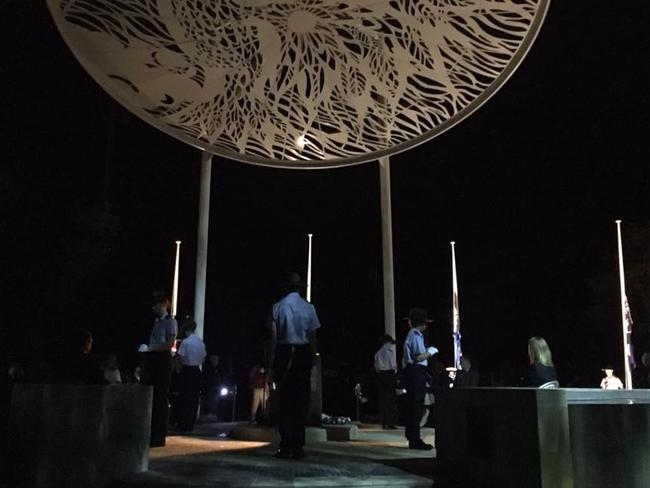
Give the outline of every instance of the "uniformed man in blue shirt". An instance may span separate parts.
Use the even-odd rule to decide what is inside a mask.
[[[195,335],[197,324],[191,317],[187,316],[182,327],[182,334],[183,340],[177,352],[177,356],[182,366],[179,377],[180,383],[180,401],[179,430],[191,432],[194,427],[198,409],[201,385],[201,368],[206,356],[206,349],[205,344],[202,339]]]
[[[432,444],[425,443],[420,437],[420,422],[423,413],[426,384],[425,373],[429,358],[438,352],[435,347],[425,348],[423,333],[426,329],[429,322],[427,310],[422,308],[412,308],[409,313],[408,321],[411,328],[404,342],[403,359],[407,406],[407,416],[405,424],[405,435],[409,442],[409,449],[428,450],[433,448]]]
[[[171,303],[169,294],[162,292],[154,292],[152,299],[152,309],[156,317],[150,334],[149,343],[141,350],[146,353],[145,372],[145,378],[144,383],[153,386],[153,395],[151,421],[151,434],[150,447],[164,447],[168,428],[168,420],[169,390],[171,379],[171,351],[175,343],[178,332],[177,320],[169,313]]]
[[[378,399],[380,416],[383,429],[396,429],[395,424],[395,398],[397,362],[396,360],[395,341],[389,334],[385,334],[382,338],[382,346],[376,353],[374,357],[374,364],[377,375]]]
[[[279,458],[288,458],[301,459],[305,457],[303,449],[305,442],[305,429],[309,408],[311,371],[316,350],[315,332],[321,326],[314,307],[298,294],[305,287],[298,273],[293,272],[288,275],[285,285],[288,293],[284,298],[273,305],[270,323],[270,362],[273,366],[273,377],[279,392],[279,431],[281,439],[279,449],[274,455]]]

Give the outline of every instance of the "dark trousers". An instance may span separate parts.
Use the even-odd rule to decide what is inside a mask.
[[[151,446],[164,446],[168,427],[168,420],[169,390],[171,378],[171,357],[168,351],[147,353],[144,383],[153,387],[153,397],[151,417]]]
[[[278,345],[276,352],[274,368],[274,380],[279,391],[279,432],[281,437],[280,449],[292,449],[301,448],[305,443],[305,430],[309,408],[311,388],[310,382],[313,359],[311,349],[309,345],[292,346],[288,345]]]
[[[201,384],[201,369],[197,366],[187,366],[183,365],[179,378],[180,384],[180,410],[178,420],[180,430],[184,430],[189,431],[193,430],[196,418],[199,401]]]
[[[405,436],[411,442],[416,442],[421,440],[419,424],[423,414],[425,390],[426,386],[425,374],[426,368],[420,365],[413,365],[409,364],[404,371],[405,375],[405,379],[407,411],[405,426]]]
[[[381,423],[383,427],[393,427],[395,424],[395,386],[396,388],[395,373],[392,369],[387,371],[379,371],[377,379],[379,411]]]

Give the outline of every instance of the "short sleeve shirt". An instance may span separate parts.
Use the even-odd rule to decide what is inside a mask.
[[[150,336],[149,345],[157,345],[169,343],[178,333],[178,328],[177,321],[170,315],[168,314],[162,318],[158,317],[155,321]]]
[[[624,386],[621,380],[615,376],[610,377],[606,377],[602,379],[600,386],[603,389],[623,389]]]
[[[424,366],[428,365],[427,359],[418,362],[415,358],[426,350],[424,343],[424,338],[422,332],[413,326],[410,330],[405,340],[404,347],[404,364],[418,364]]]
[[[383,371],[396,370],[397,368],[395,346],[392,344],[385,344],[375,353],[374,363],[376,371]]]
[[[314,306],[305,300],[296,292],[292,292],[278,302],[273,305],[271,326],[276,331],[278,344],[304,345],[309,343],[308,333],[317,329],[321,326],[315,310]]]
[[[193,334],[182,341],[177,353],[181,360],[181,363],[186,366],[201,366],[206,356],[206,348],[204,342],[200,338]]]

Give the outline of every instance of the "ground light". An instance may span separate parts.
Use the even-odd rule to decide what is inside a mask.
[[[224,398],[229,397],[232,399],[231,414],[231,422],[235,421],[236,398],[237,396],[237,386],[221,386],[219,389],[219,393],[220,397]]]

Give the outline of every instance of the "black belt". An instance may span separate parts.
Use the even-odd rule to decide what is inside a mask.
[[[390,370],[379,370],[378,373],[392,373],[396,372],[392,369],[388,369]]]

